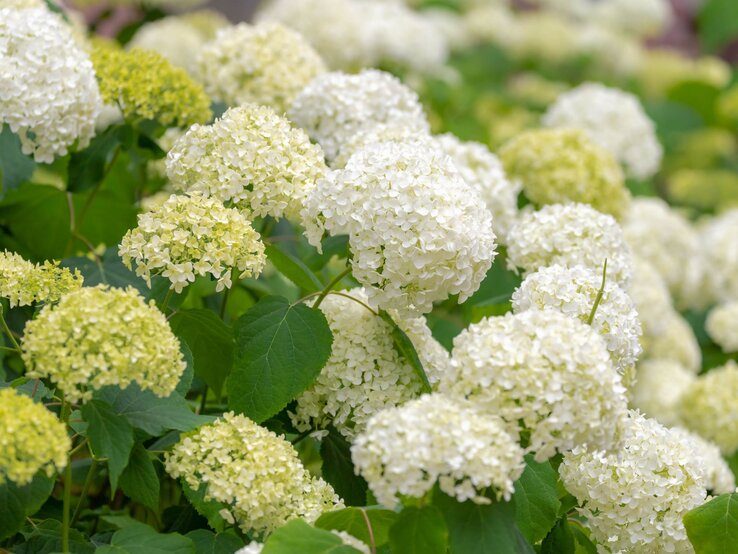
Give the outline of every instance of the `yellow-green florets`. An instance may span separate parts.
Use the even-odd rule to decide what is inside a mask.
[[[58,304],[45,306],[34,321],[27,323],[22,341],[23,359],[28,369],[27,376],[49,379],[63,391],[67,400],[73,402],[90,399],[92,391],[108,385],[116,385],[123,388],[134,382],[162,397],[167,396],[174,391],[185,368],[185,363],[178,340],[173,333],[165,317],[152,302],[147,304],[144,298],[133,288],[122,289],[100,285],[92,288],[83,288],[62,297]]]
[[[620,166],[610,153],[593,142],[583,130],[565,129],[540,129],[523,132],[504,145],[499,154],[509,178],[520,180],[525,194],[529,200],[538,205],[573,202],[590,204],[599,211],[619,218],[627,209],[631,197],[624,183],[624,177]]]
[[[0,296],[8,299],[11,307],[29,305],[36,302],[57,302],[62,295],[80,288],[84,279],[78,270],[71,271],[66,268],[60,268],[58,262],[46,261],[42,264],[34,264],[24,259],[20,255],[3,250],[0,254]]]
[[[8,388],[0,390],[0,470],[0,486],[8,480],[20,486],[30,483],[37,472],[42,471],[49,477],[66,466],[71,443],[64,426],[56,416],[42,405],[34,402],[31,398],[19,394],[13,389]]]

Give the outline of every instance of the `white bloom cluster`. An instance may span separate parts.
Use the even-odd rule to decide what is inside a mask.
[[[341,539],[343,545],[349,546],[356,550],[362,554],[371,554],[369,547],[362,541],[358,539],[349,533],[345,531],[331,530],[331,534],[332,533],[336,535]]]
[[[381,504],[391,508],[398,504],[400,495],[420,498],[438,483],[442,491],[462,502],[468,500],[480,503],[490,502],[479,493],[490,486],[498,496],[509,499],[514,489],[514,483],[524,470],[523,450],[505,430],[503,422],[497,417],[479,414],[469,403],[448,398],[436,393],[424,396],[398,407],[384,410],[370,419],[365,431],[357,436],[351,448],[352,459],[357,472],[366,479],[371,490]]]
[[[320,147],[312,144],[303,130],[294,128],[287,119],[278,115],[269,107],[250,104],[228,110],[222,117],[209,126],[194,125],[169,151],[167,159],[167,173],[175,189],[188,192],[200,192],[258,216],[270,215],[275,218],[298,218],[308,192],[315,186],[315,182],[328,171]]]
[[[0,80],[3,84],[0,93],[0,125],[7,124],[20,138],[24,154],[32,154],[37,162],[51,163],[56,156],[65,155],[72,146],[85,147],[94,135],[96,118],[103,107],[92,64],[87,54],[76,44],[70,28],[57,16],[45,8],[19,10],[0,7]]]
[[[664,280],[652,264],[639,256],[635,255],[632,258],[633,276],[628,293],[635,303],[643,329],[643,333],[646,337],[659,335],[665,330],[668,316],[673,310],[672,299],[668,288]]]
[[[632,411],[628,424],[623,426],[623,447],[615,453],[608,453],[581,446],[565,456],[559,472],[566,489],[576,497],[580,504],[579,511],[586,519],[594,540],[599,544],[599,552],[653,554],[661,554],[665,552],[692,552],[682,520],[686,512],[702,504],[706,500],[705,478],[706,469],[695,456],[691,442],[680,433],[671,431],[655,421]]]
[[[225,207],[219,200],[196,194],[188,196],[171,195],[163,204],[138,216],[138,226],[125,234],[119,246],[119,255],[130,269],[132,259],[136,264],[136,274],[143,277],[150,288],[152,275],[160,274],[171,282],[171,288],[179,293],[190,283],[195,281],[196,275],[203,276],[210,275],[217,280],[217,292],[232,286],[231,272],[237,268],[240,272],[239,279],[247,277],[258,277],[265,264],[264,246],[249,220],[236,209]]]
[[[683,423],[686,427],[718,445],[723,453],[728,456],[732,455],[738,448],[738,404],[736,400],[738,396],[738,365],[735,361],[731,360],[724,365],[713,369],[699,377],[685,392],[681,398],[681,415]]]
[[[565,267],[553,264],[527,276],[512,296],[512,305],[514,313],[532,309],[554,309],[587,323],[602,285],[602,275],[581,266]],[[624,376],[627,383],[641,352],[639,339],[641,335],[641,325],[633,302],[626,292],[616,284],[606,280],[602,296],[591,325],[603,338],[615,367]]]
[[[489,318],[470,326],[455,338],[450,371],[441,377],[440,391],[449,395],[465,397],[486,414],[494,414],[504,419],[511,428],[530,431],[529,450],[534,452],[538,461],[546,460],[558,452],[566,452],[581,444],[607,449],[616,445],[616,428],[626,413],[626,402],[620,376],[613,367],[603,340],[589,325],[554,310],[529,310],[521,313]]]
[[[624,239],[622,230],[613,217],[603,214],[584,204],[547,205],[537,211],[522,213],[508,234],[508,265],[510,269],[522,268],[526,274],[546,266],[557,264],[567,266],[582,265],[601,275],[606,258],[607,260],[607,277],[627,290],[631,279],[631,253]]]
[[[645,360],[638,365],[636,380],[630,391],[630,398],[631,406],[641,411],[647,416],[655,419],[667,427],[680,424],[679,403],[682,395],[696,379],[693,372],[685,368],[676,360],[654,358]]]
[[[733,302],[722,304],[712,309],[709,314],[706,323],[706,330],[713,341],[721,347],[726,352],[738,352],[738,300]]]
[[[667,203],[658,198],[639,197],[634,199],[622,223],[624,236],[633,253],[650,262],[666,282],[677,304],[685,304],[692,290],[698,286],[702,273],[699,238],[696,232],[685,218],[669,207]]]
[[[332,235],[349,234],[353,275],[366,289],[370,302],[376,306],[396,309],[408,314],[426,313],[431,310],[434,301],[446,299],[448,295],[458,294],[461,303],[476,291],[495,257],[495,236],[492,230],[492,218],[478,194],[464,181],[450,158],[437,149],[409,144],[376,144],[354,154],[345,168],[320,181],[307,200],[303,218],[306,234],[311,244],[318,246],[325,230]]]
[[[233,106],[252,102],[267,105],[282,113],[287,109],[294,98],[306,84],[326,70],[323,60],[299,34],[279,24],[269,23],[254,26],[242,23],[219,30],[215,39],[203,46],[195,62],[195,74],[211,96]]]
[[[403,360],[395,349],[389,324],[357,302],[343,296],[328,295],[318,307],[326,316],[333,335],[331,356],[313,385],[297,397],[297,407],[291,417],[293,424],[300,431],[332,425],[346,437],[351,438],[365,427],[366,421],[374,414],[386,408],[397,406],[420,395],[421,383],[410,364]],[[413,342],[430,382],[438,382],[441,373],[447,370],[449,356],[442,346],[433,338],[424,318],[404,319],[392,313],[395,321]],[[355,289],[345,293],[365,304],[368,300],[363,289]]]
[[[256,541],[252,541],[252,542],[236,551],[234,554],[261,554],[264,545]]]
[[[288,114],[291,120],[307,131],[311,138],[318,142],[324,150],[327,159],[331,161],[337,156],[343,144],[347,142],[357,133],[379,124],[391,123],[413,129],[420,133],[428,133],[429,127],[417,94],[388,73],[376,70],[366,70],[354,75],[337,72],[320,75],[308,84],[294,100]]]
[[[34,264],[24,259],[20,255],[6,251],[0,251],[0,296],[8,299],[10,307],[30,305],[37,302],[52,303],[58,301],[63,295],[82,287],[84,279],[79,270],[73,270],[59,267],[59,262],[46,261],[42,264]]]
[[[330,166],[334,169],[341,169],[345,167],[349,160],[355,153],[375,144],[384,143],[421,143],[429,147],[440,145],[429,132],[423,131],[412,125],[406,125],[402,120],[398,122],[392,121],[369,126],[360,130],[354,134],[345,142],[341,144],[338,155],[332,161]]]
[[[738,234],[738,209],[732,209],[717,216],[708,222],[701,232],[701,246],[704,253],[706,266],[705,277],[711,299],[723,302],[738,301],[738,248],[736,248],[736,238]]]
[[[663,327],[662,331],[654,335],[644,334],[642,342],[645,358],[673,360],[694,373],[699,373],[702,361],[701,351],[695,334],[688,322],[674,309],[664,314]]]
[[[718,446],[687,430],[681,427],[672,427],[671,432],[684,437],[690,444],[693,447],[694,455],[704,467],[705,471],[705,478],[704,485],[707,490],[715,494],[724,494],[736,492],[736,484],[735,477],[728,464],[723,457]]]
[[[544,125],[550,127],[570,127],[584,129],[594,142],[610,151],[623,165],[627,173],[639,179],[646,179],[656,173],[660,167],[663,151],[655,133],[655,126],[645,113],[637,97],[629,93],[597,83],[585,83],[563,94],[549,107],[542,120]]]
[[[485,145],[477,142],[463,142],[451,134],[445,134],[435,137],[442,150],[452,158],[467,183],[479,192],[493,217],[493,228],[501,243],[506,243],[505,238],[517,216],[517,199],[522,187],[520,182],[508,179],[500,161]]]
[[[343,504],[329,484],[318,478],[312,477],[302,464],[293,446],[282,437],[258,425],[244,416],[228,412],[213,423],[184,435],[166,456],[165,469],[174,478],[182,478],[193,491],[206,484],[205,499],[220,502],[227,506],[224,516],[232,518],[244,533],[252,533],[260,537],[268,534],[291,519],[301,517],[310,522],[315,521],[323,512],[342,508]]]

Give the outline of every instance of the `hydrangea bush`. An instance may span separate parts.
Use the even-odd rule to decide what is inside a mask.
[[[339,554],[638,554],[735,552],[738,530],[738,192],[736,71],[718,57],[644,45],[677,20],[667,0],[578,0],[480,1],[273,0],[258,7],[252,22],[232,22],[194,0],[0,0],[0,551],[16,553]],[[696,24],[705,53],[727,46],[730,1],[706,0]]]

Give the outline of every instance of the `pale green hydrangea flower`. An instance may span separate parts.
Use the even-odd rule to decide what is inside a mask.
[[[46,261],[42,264],[34,264],[24,259],[20,255],[4,250],[0,255],[0,296],[7,298],[11,307],[29,305],[36,302],[57,302],[62,295],[80,288],[83,283],[83,278],[79,271],[59,267],[59,263]]]
[[[734,301],[717,306],[709,314],[706,323],[706,329],[712,340],[722,348],[726,352],[738,352],[738,301]]]

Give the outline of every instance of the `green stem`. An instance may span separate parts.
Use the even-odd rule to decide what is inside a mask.
[[[174,293],[174,289],[170,288],[167,293],[164,299],[160,308],[161,312],[165,314],[166,314],[166,310],[171,299]]]
[[[335,277],[323,290],[318,297],[316,301],[313,306],[313,308],[318,308],[322,302],[329,293],[344,277],[350,273],[351,269],[347,267],[347,268]]]
[[[605,287],[606,279],[607,263],[607,259],[605,259],[603,268],[602,281],[601,286],[597,294],[590,314],[588,318],[588,324],[590,325],[593,323],[596,312],[601,301],[603,296]]]
[[[97,461],[93,458],[89,469],[80,495],[79,500],[73,515],[71,519],[71,525],[74,525],[78,518],[81,512],[84,500],[88,492],[94,477],[97,467]]]
[[[199,414],[203,414],[206,406],[208,390],[208,386],[206,384],[205,386],[202,394],[200,406],[198,413]]]
[[[10,340],[13,346],[13,348],[19,355],[22,354],[21,348],[12,333],[4,317],[4,310],[1,304],[0,306],[0,320],[2,324],[4,331]]]
[[[264,223],[261,229],[260,233],[262,240],[264,240],[269,237],[274,228],[276,224],[276,220],[273,218],[268,218]]]
[[[224,319],[226,313],[226,309],[231,290],[235,283],[231,283],[231,287],[227,287],[224,292],[220,310],[220,319]],[[235,271],[234,274],[232,277],[235,276]]]
[[[63,501],[62,516],[62,552],[69,552],[70,515],[72,476],[72,462],[71,452],[64,473]],[[61,419],[67,426],[72,407],[63,399],[61,410]]]
[[[80,228],[87,213],[94,199],[101,188],[103,183],[109,174],[112,168],[115,164],[121,151],[120,145],[116,149],[110,162],[106,167],[102,176],[88,196],[79,214],[75,228],[75,231]]]

